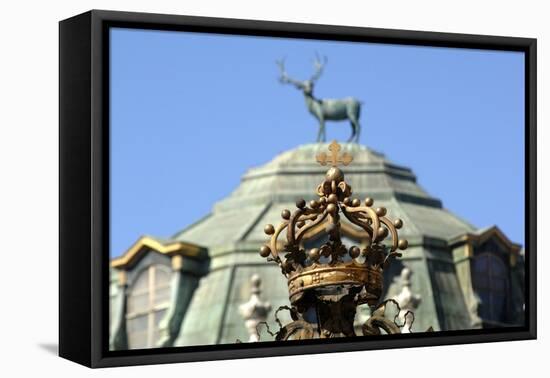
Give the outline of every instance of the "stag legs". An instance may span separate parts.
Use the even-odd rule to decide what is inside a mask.
[[[358,121],[352,118],[350,120],[350,124],[352,129],[352,133],[350,137],[347,142],[350,143],[359,143],[360,129],[360,125]]]
[[[351,136],[348,138],[347,143],[351,143],[356,141],[356,125],[352,122],[350,122],[352,130]]]
[[[352,142],[359,143],[359,142],[361,127],[358,121],[357,120],[355,121],[351,121],[353,125],[354,133],[353,133],[355,137],[353,138]]]
[[[359,143],[360,132],[361,130],[360,124],[356,116],[349,116],[352,131],[351,135],[347,142],[350,143]],[[326,142],[326,132],[325,123],[324,119],[319,121],[319,126],[317,140],[318,143],[322,143]]]
[[[348,113],[348,118],[349,118],[352,130],[352,134],[349,139],[347,143],[352,142],[359,143],[359,139],[361,128],[359,122],[359,108],[358,108]]]
[[[318,143],[325,142],[326,140],[326,133],[325,124],[324,120],[319,120],[319,129],[318,133],[317,140]]]

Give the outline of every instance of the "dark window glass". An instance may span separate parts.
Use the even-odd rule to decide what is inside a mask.
[[[479,313],[480,317],[486,321],[502,322],[505,321],[506,298],[508,287],[508,268],[502,259],[496,255],[491,253],[484,253],[475,257],[473,264],[473,280],[475,290],[480,300]]]

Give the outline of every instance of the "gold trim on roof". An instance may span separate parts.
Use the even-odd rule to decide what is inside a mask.
[[[139,259],[143,251],[147,249],[169,256],[177,254],[182,256],[193,257],[198,257],[199,255],[204,249],[194,244],[180,241],[176,242],[172,242],[165,244],[149,236],[142,236],[121,256],[112,260],[111,263],[111,267],[121,269],[125,269],[134,265]]]
[[[479,234],[473,233],[467,233],[451,240],[450,245],[454,246],[463,242],[467,243],[471,245],[478,245],[483,243],[492,237],[496,237],[512,252],[517,254],[521,249],[521,245],[512,242],[497,226],[493,226]]]

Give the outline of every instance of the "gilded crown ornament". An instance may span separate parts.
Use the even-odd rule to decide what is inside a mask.
[[[354,321],[357,306],[367,304],[372,308],[372,315],[362,327],[363,335],[379,334],[381,329],[388,333],[400,333],[400,325],[383,317],[387,302],[379,304],[383,288],[383,273],[394,258],[401,257],[399,250],[405,250],[408,245],[407,240],[399,238],[398,231],[404,225],[401,219],[389,220],[386,207],[375,207],[373,198],[360,199],[352,197],[352,188],[345,180],[343,171],[339,168],[338,164],[349,165],[353,159],[349,153],[340,154],[341,146],[334,141],[329,146],[329,154],[322,153],[317,156],[317,161],[322,165],[331,165],[316,191],[318,198],[307,203],[303,198],[296,202],[296,210],[283,209],[281,213],[282,221],[277,227],[269,223],[263,230],[271,239],[259,249],[261,256],[278,264],[287,279],[291,307],[283,307],[289,311],[294,322],[283,326],[276,335],[277,340],[355,336]],[[350,222],[364,230],[366,243],[361,246],[343,244],[341,236],[341,213]],[[324,231],[328,237],[328,241],[320,246],[307,249],[303,246],[304,236],[319,230]]]

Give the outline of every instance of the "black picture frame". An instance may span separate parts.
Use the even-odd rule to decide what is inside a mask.
[[[101,367],[272,356],[471,343],[536,339],[536,83],[536,39],[353,27],[153,14],[93,10],[59,22],[59,164],[60,172],[59,213],[59,356],[90,367]],[[413,45],[520,51],[525,53],[525,187],[526,283],[525,327],[425,333],[414,335],[395,335],[364,338],[252,343],[119,351],[108,351],[109,173],[109,48],[108,29],[115,26],[148,29],[330,40],[356,41]]]

